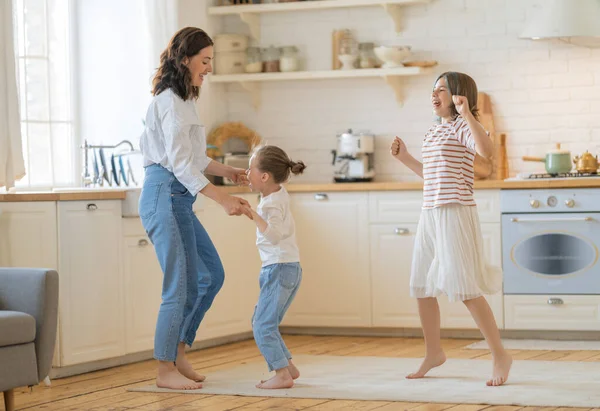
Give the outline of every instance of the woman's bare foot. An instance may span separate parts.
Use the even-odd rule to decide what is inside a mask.
[[[191,380],[192,379],[187,378],[180,373],[172,362],[159,361],[158,374],[156,381],[156,387],[181,390],[189,390],[202,388],[202,384]]]
[[[271,378],[256,385],[257,388],[266,389],[275,389],[290,388],[294,386],[294,381],[292,377],[288,368],[286,367],[276,371],[276,375]]]
[[[494,358],[493,371],[493,375],[491,379],[486,382],[486,386],[499,386],[503,384],[507,381],[509,372],[513,361],[511,356],[505,351],[503,355]]]
[[[176,361],[176,367],[180,374],[189,379],[196,382],[203,382],[206,378],[205,376],[198,373],[194,370],[192,365],[187,359],[185,355],[185,344],[181,343],[178,347],[178,351]]]
[[[405,377],[408,379],[414,379],[423,378],[429,370],[435,367],[442,365],[446,360],[445,352],[441,351],[433,355],[426,355],[420,367],[417,372],[409,374]]]
[[[300,373],[297,367],[293,364],[291,360],[289,360],[289,364],[288,367],[287,367],[293,380],[295,380],[300,377]]]

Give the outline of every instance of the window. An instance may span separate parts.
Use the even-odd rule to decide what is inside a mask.
[[[15,15],[14,29],[16,41],[15,50],[18,64],[21,125],[26,173],[26,177],[16,183],[17,187],[35,188],[71,185],[76,178],[76,169],[77,147],[74,137],[74,129],[72,109],[70,47],[71,35],[71,13],[69,0],[13,0],[13,8]]]

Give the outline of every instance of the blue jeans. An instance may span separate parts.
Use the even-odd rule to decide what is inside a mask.
[[[196,198],[177,180],[173,174],[161,166],[155,164],[145,168],[145,178],[139,204],[139,213],[144,227],[154,247],[163,273],[162,300],[158,316],[154,344],[154,358],[163,361],[175,361],[178,345],[181,341],[190,346],[194,342],[197,330],[205,314],[212,304],[224,281],[224,270],[219,256],[209,236],[193,212],[192,206]]]
[[[260,291],[259,300],[256,306],[252,321],[254,338],[260,351],[267,363],[270,371],[277,370],[288,366],[291,355],[285,344],[279,331],[279,326],[285,314],[297,293],[302,277],[302,270],[299,263],[282,263],[265,266],[261,270],[259,279]]]

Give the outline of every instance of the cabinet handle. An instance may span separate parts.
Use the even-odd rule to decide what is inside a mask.
[[[146,246],[148,245],[148,241],[145,239],[140,239],[138,242],[138,246]]]
[[[406,235],[410,233],[409,229],[403,228],[395,228],[394,232],[395,232],[396,235]]]
[[[328,195],[323,193],[317,193],[319,194],[315,194],[314,199],[318,201],[323,201],[328,200]]]
[[[552,305],[560,305],[564,304],[564,301],[560,298],[550,298],[547,300],[547,304]]]
[[[98,208],[96,204],[90,203],[92,204],[88,204],[86,208],[88,209],[86,210],[93,211],[97,210],[97,208]]]

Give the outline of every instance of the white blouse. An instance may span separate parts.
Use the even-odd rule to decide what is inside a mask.
[[[174,174],[178,181],[182,183],[191,194],[195,195],[209,183],[204,174],[205,169],[212,160],[206,155],[206,141],[205,128],[200,122],[192,99],[184,101],[169,88],[154,97],[148,108],[145,121],[145,129],[140,138],[140,146],[144,160],[144,167],[154,164],[159,164]]]

